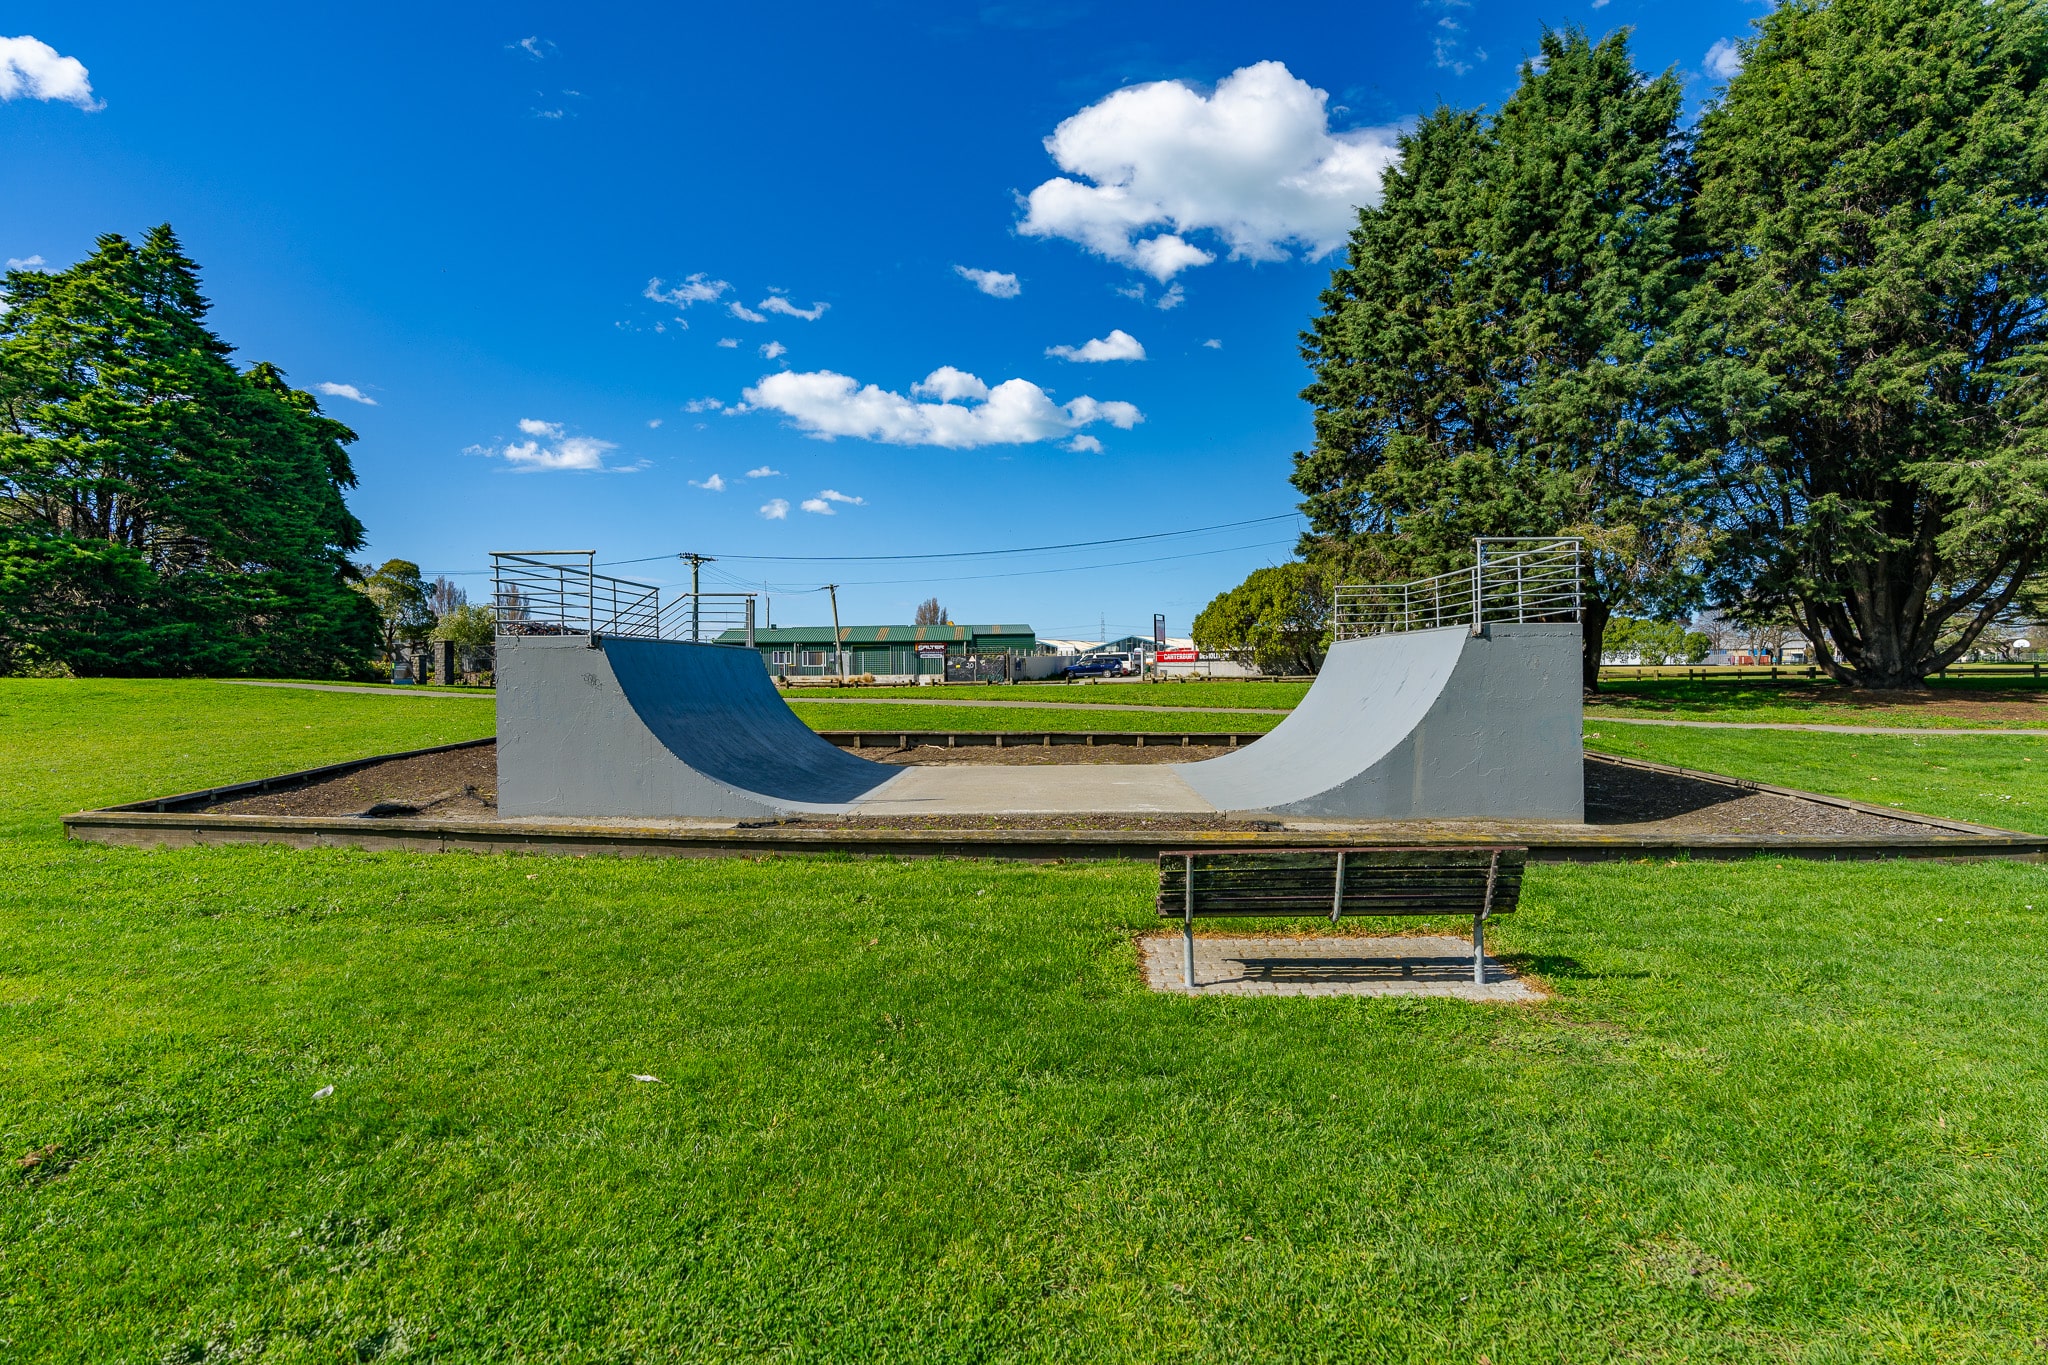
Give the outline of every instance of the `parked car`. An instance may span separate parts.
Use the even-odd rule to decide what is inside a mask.
[[[1125,676],[1135,674],[1138,668],[1130,656],[1120,654],[1088,655],[1063,670],[1062,676],[1069,679],[1109,676]]]

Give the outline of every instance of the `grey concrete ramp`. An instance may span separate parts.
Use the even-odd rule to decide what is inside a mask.
[[[1476,636],[1464,627],[1383,635],[1337,643],[1303,703],[1269,735],[1238,752],[1194,765],[923,769],[874,764],[823,741],[789,709],[753,650],[670,641],[562,636],[500,636],[497,658],[499,809],[505,815],[755,818],[794,814],[1144,813],[1259,812],[1360,820],[1414,819],[1583,821],[1578,625],[1489,625]]]
[[[1486,624],[1476,636],[1467,626],[1387,634],[1336,643],[1303,703],[1271,733],[1240,752],[1177,768],[1190,787],[1219,809],[1359,819],[1503,819],[1584,821],[1579,625]]]
[[[968,765],[905,768],[902,777],[860,799],[852,812],[862,816],[945,814],[1031,815],[1110,812],[1135,815],[1166,814],[1216,814],[1215,807],[1195,793],[1174,769],[1182,765],[1053,764],[1015,767]]]
[[[755,652],[727,647],[659,640],[603,639],[594,648],[583,636],[500,636],[497,649],[499,808],[506,815],[765,817],[801,813],[838,813],[902,775],[904,770],[859,759],[820,738],[787,708]]]

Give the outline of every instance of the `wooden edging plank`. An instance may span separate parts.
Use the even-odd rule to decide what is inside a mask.
[[[875,856],[996,858],[1041,861],[1155,859],[1160,852],[1199,846],[1245,850],[1300,847],[1305,831],[1184,831],[944,830],[755,827],[677,829],[398,818],[370,822],[357,817],[290,817],[109,810],[66,815],[63,825],[72,839],[134,846],[251,843],[378,849],[508,851],[626,856],[763,856],[836,852]],[[1952,858],[2041,858],[2048,853],[2048,838],[2008,832],[1935,834],[1903,839],[1796,837],[1762,839],[1745,835],[1654,838],[1587,833],[1558,835],[1553,829],[1517,831],[1531,862],[1604,861],[1679,857],[1725,859],[1770,855],[1813,859]],[[1414,848],[1414,830],[1339,837],[1320,829],[1311,836],[1325,848]],[[1469,834],[1439,831],[1434,846],[1445,849],[1498,845],[1503,832],[1495,829]]]
[[[2048,838],[1615,755],[1587,752],[1588,760],[1857,811],[1927,832],[1899,837],[1706,835],[1664,838],[1599,832],[1601,827],[1516,826],[1493,822],[1462,830],[1390,825],[1384,834],[1369,830],[1144,830],[915,829],[761,826],[631,826],[511,820],[476,821],[340,816],[226,815],[176,809],[341,774],[377,763],[453,751],[496,742],[487,738],[359,759],[255,780],[68,815],[62,819],[68,838],[128,846],[276,843],[290,846],[432,851],[509,851],[616,856],[747,857],[838,852],[869,856],[990,858],[1020,860],[1155,860],[1162,851],[1300,851],[1306,838],[1322,848],[1447,853],[1516,844],[1527,847],[1530,862],[1606,861],[1681,857],[1719,859],[1776,856],[1826,860],[2014,858],[2038,861],[2048,856]]]
[[[106,812],[164,812],[180,806],[214,802],[240,795],[253,793],[339,775],[376,764],[495,744],[496,735],[407,751],[378,755],[207,789],[102,808]]]

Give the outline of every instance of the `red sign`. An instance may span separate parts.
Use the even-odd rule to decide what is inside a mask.
[[[1156,661],[1162,663],[1193,663],[1199,661],[1199,651],[1194,649],[1168,648],[1157,651]]]

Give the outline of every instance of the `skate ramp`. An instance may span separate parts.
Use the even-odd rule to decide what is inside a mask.
[[[753,650],[663,640],[501,635],[498,643],[499,807],[506,816],[744,818],[801,814],[955,814],[1255,812],[1361,820],[1496,819],[1583,821],[1579,627],[1571,624],[1462,626],[1340,641],[1301,705],[1270,734],[1239,752],[1200,763],[1171,766],[1091,765],[1077,769],[907,768],[868,762],[821,739],[788,707]]]
[[[594,648],[583,636],[501,637],[498,642],[499,810],[508,815],[755,818],[804,813],[840,813],[905,772],[855,757],[820,738],[785,705],[755,651],[714,645],[624,638],[601,639]]]
[[[1270,734],[1239,752],[1176,769],[1192,789],[1220,810],[1358,819],[1521,819],[1583,821],[1580,627],[1573,624],[1488,624],[1475,636],[1467,626],[1393,633],[1337,642],[1303,703]]]

